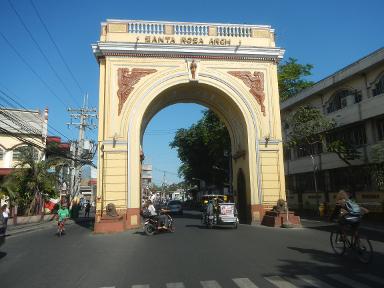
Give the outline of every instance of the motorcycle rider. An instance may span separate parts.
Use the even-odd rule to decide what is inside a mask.
[[[214,209],[214,205],[213,200],[210,200],[208,203],[206,211],[208,217],[209,216],[213,216],[215,208]]]
[[[167,228],[168,226],[168,216],[164,214],[161,213],[166,212],[168,211],[164,209],[161,209],[159,214],[157,213],[155,208],[151,200],[148,200],[147,204],[147,208],[151,215],[152,216],[157,216],[158,224],[158,228]]]

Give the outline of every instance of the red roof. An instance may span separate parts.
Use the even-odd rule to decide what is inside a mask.
[[[14,170],[14,168],[0,168],[0,176],[5,176],[11,174],[11,172],[15,171]]]
[[[93,185],[97,185],[97,179],[95,178],[93,178],[89,180],[89,184],[90,186]]]

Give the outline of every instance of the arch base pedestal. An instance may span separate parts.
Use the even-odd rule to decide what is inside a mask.
[[[121,209],[117,211],[119,215],[118,217],[110,217],[105,214],[97,213],[95,218],[94,233],[100,234],[105,233],[116,233],[131,229],[139,228],[141,225],[140,208],[129,208],[127,209]]]

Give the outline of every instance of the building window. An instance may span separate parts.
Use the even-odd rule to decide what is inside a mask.
[[[296,176],[295,190],[298,192],[305,193],[311,193],[316,192],[315,186],[314,183],[314,177],[316,177],[317,187],[317,192],[325,191],[325,183],[324,179],[325,179],[323,171],[316,171],[316,173],[311,172],[299,174],[294,175]]]
[[[361,166],[355,166],[353,167],[345,168],[341,168],[329,170],[330,182],[330,187],[331,191],[336,192],[342,189],[347,190],[351,192],[362,191],[370,191],[372,186],[372,182],[371,177],[369,170],[365,167]]]
[[[3,160],[5,151],[1,148],[0,149],[0,161]]]
[[[384,93],[384,75],[382,75],[379,80],[375,85],[375,87],[372,92],[373,92],[373,96],[375,97],[376,96]]]
[[[344,141],[342,142],[347,143],[354,147],[358,147],[363,145],[366,144],[366,133],[364,123],[358,125],[342,129],[332,132],[329,133],[327,137],[327,143],[331,143],[337,140]]]
[[[327,113],[331,113],[338,110],[342,109],[347,106],[353,104],[361,102],[362,98],[362,96],[361,91],[354,91],[345,89],[337,92],[332,96],[328,103],[327,108]]]
[[[287,160],[291,160],[291,149],[288,147],[284,147],[284,153],[283,151],[284,155],[284,160],[289,161]]]
[[[384,140],[384,118],[377,120],[376,125],[377,123],[378,139],[379,140]]]
[[[322,143],[316,142],[318,143],[299,145],[301,146],[297,148],[297,157],[300,158],[305,157],[311,155],[317,155],[322,153],[323,151]]]
[[[32,149],[33,153],[33,157],[37,162],[39,154],[39,150],[35,148],[31,148],[27,146],[19,146],[13,150],[13,161],[19,161],[21,157],[22,152],[28,149]]]

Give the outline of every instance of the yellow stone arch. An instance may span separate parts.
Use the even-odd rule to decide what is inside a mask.
[[[227,126],[231,139],[232,171],[233,187],[238,187],[237,176],[240,170],[245,180],[246,208],[251,222],[260,221],[266,208],[271,207],[280,197],[285,199],[280,119],[279,98],[277,86],[277,60],[282,57],[283,51],[274,47],[273,30],[267,26],[208,24],[188,24],[196,35],[189,40],[177,33],[184,24],[179,22],[150,22],[123,20],[119,21],[115,20],[103,24],[101,40],[92,46],[100,65],[99,128],[98,188],[95,232],[121,231],[139,225],[141,148],[143,134],[148,123],[155,114],[165,107],[176,103],[189,102],[200,104],[210,108],[220,117]],[[108,203],[114,203],[121,217],[113,218],[106,216],[105,209]],[[209,35],[210,31],[222,31],[222,27],[235,30],[229,36],[221,37]],[[150,36],[162,31],[170,36]],[[158,43],[168,37],[172,43]],[[131,27],[147,27],[144,31]],[[151,31],[151,27],[164,27],[157,30]],[[244,44],[230,46],[237,41]]]

